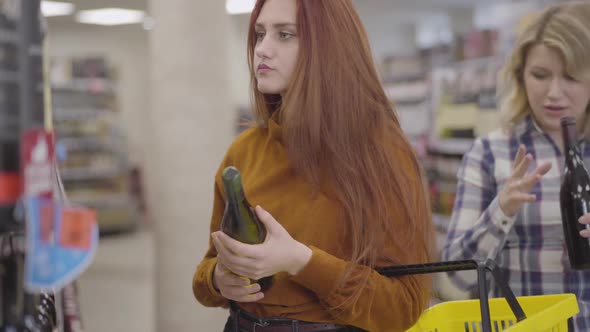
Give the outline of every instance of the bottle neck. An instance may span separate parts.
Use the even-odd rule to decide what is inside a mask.
[[[576,127],[574,123],[570,124],[563,125],[562,130],[563,134],[564,146],[566,147],[570,147],[577,144],[576,131]]]
[[[566,124],[562,126],[563,140],[564,151],[566,163],[568,168],[573,169],[577,165],[576,161],[581,159],[578,143],[576,131],[575,122],[570,124]]]
[[[243,201],[244,199],[244,194],[243,187],[241,181],[233,180],[234,181],[228,180],[230,181],[223,180],[224,185],[226,194],[226,200],[230,201],[239,202]]]

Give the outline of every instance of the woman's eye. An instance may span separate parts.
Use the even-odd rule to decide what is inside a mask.
[[[532,76],[537,79],[540,80],[542,80],[546,78],[547,76],[546,74],[538,73],[532,73]]]
[[[264,38],[265,34],[264,32],[256,32],[255,35],[256,35],[256,39],[257,41],[261,41]]]
[[[569,75],[564,75],[564,77],[566,80],[574,82],[577,81],[575,78]]]
[[[290,38],[294,36],[294,34],[287,32],[279,32],[279,37],[281,40],[285,40]]]

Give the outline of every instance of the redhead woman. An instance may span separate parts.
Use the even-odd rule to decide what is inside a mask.
[[[194,275],[193,290],[198,301],[205,306],[230,308],[230,315],[224,331],[404,331],[414,324],[429,302],[431,285],[429,276],[383,277],[374,268],[381,266],[430,262],[432,233],[430,209],[417,159],[380,84],[365,31],[351,0],[258,0],[251,16],[248,37],[248,51],[256,125],[242,133],[230,146],[216,176],[210,246]],[[219,231],[225,203],[220,171],[232,164],[242,171],[245,192],[267,230],[266,240],[260,245],[247,245],[234,240]],[[272,286],[263,292],[258,284],[249,282],[271,275],[275,277]]]

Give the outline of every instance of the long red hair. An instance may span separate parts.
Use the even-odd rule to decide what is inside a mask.
[[[369,266],[422,263],[430,261],[433,233],[429,203],[424,189],[422,173],[412,148],[402,131],[392,105],[384,92],[374,65],[366,32],[350,0],[325,1],[297,0],[296,24],[299,41],[298,61],[287,90],[283,96],[263,94],[257,90],[254,63],[256,37],[254,25],[266,0],[258,0],[251,16],[248,37],[248,51],[255,115],[259,123],[264,124],[275,110],[280,109],[283,139],[294,169],[305,176],[314,185],[330,184],[331,192],[343,208],[347,233],[351,240],[350,257],[351,263],[342,283],[353,277],[353,272],[358,264]],[[358,287],[350,299],[357,298],[364,287]],[[396,255],[387,256],[386,248],[393,248]],[[366,285],[369,274],[365,273],[362,286]],[[428,289],[428,277],[420,278]]]

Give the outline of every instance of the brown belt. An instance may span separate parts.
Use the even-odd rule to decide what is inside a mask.
[[[346,331],[346,326],[330,323],[315,323],[296,320],[277,318],[258,318],[240,309],[235,309],[233,305],[230,310],[230,315],[234,321],[237,319],[237,326],[241,329],[253,332],[302,332],[325,331],[335,331],[339,330]]]

